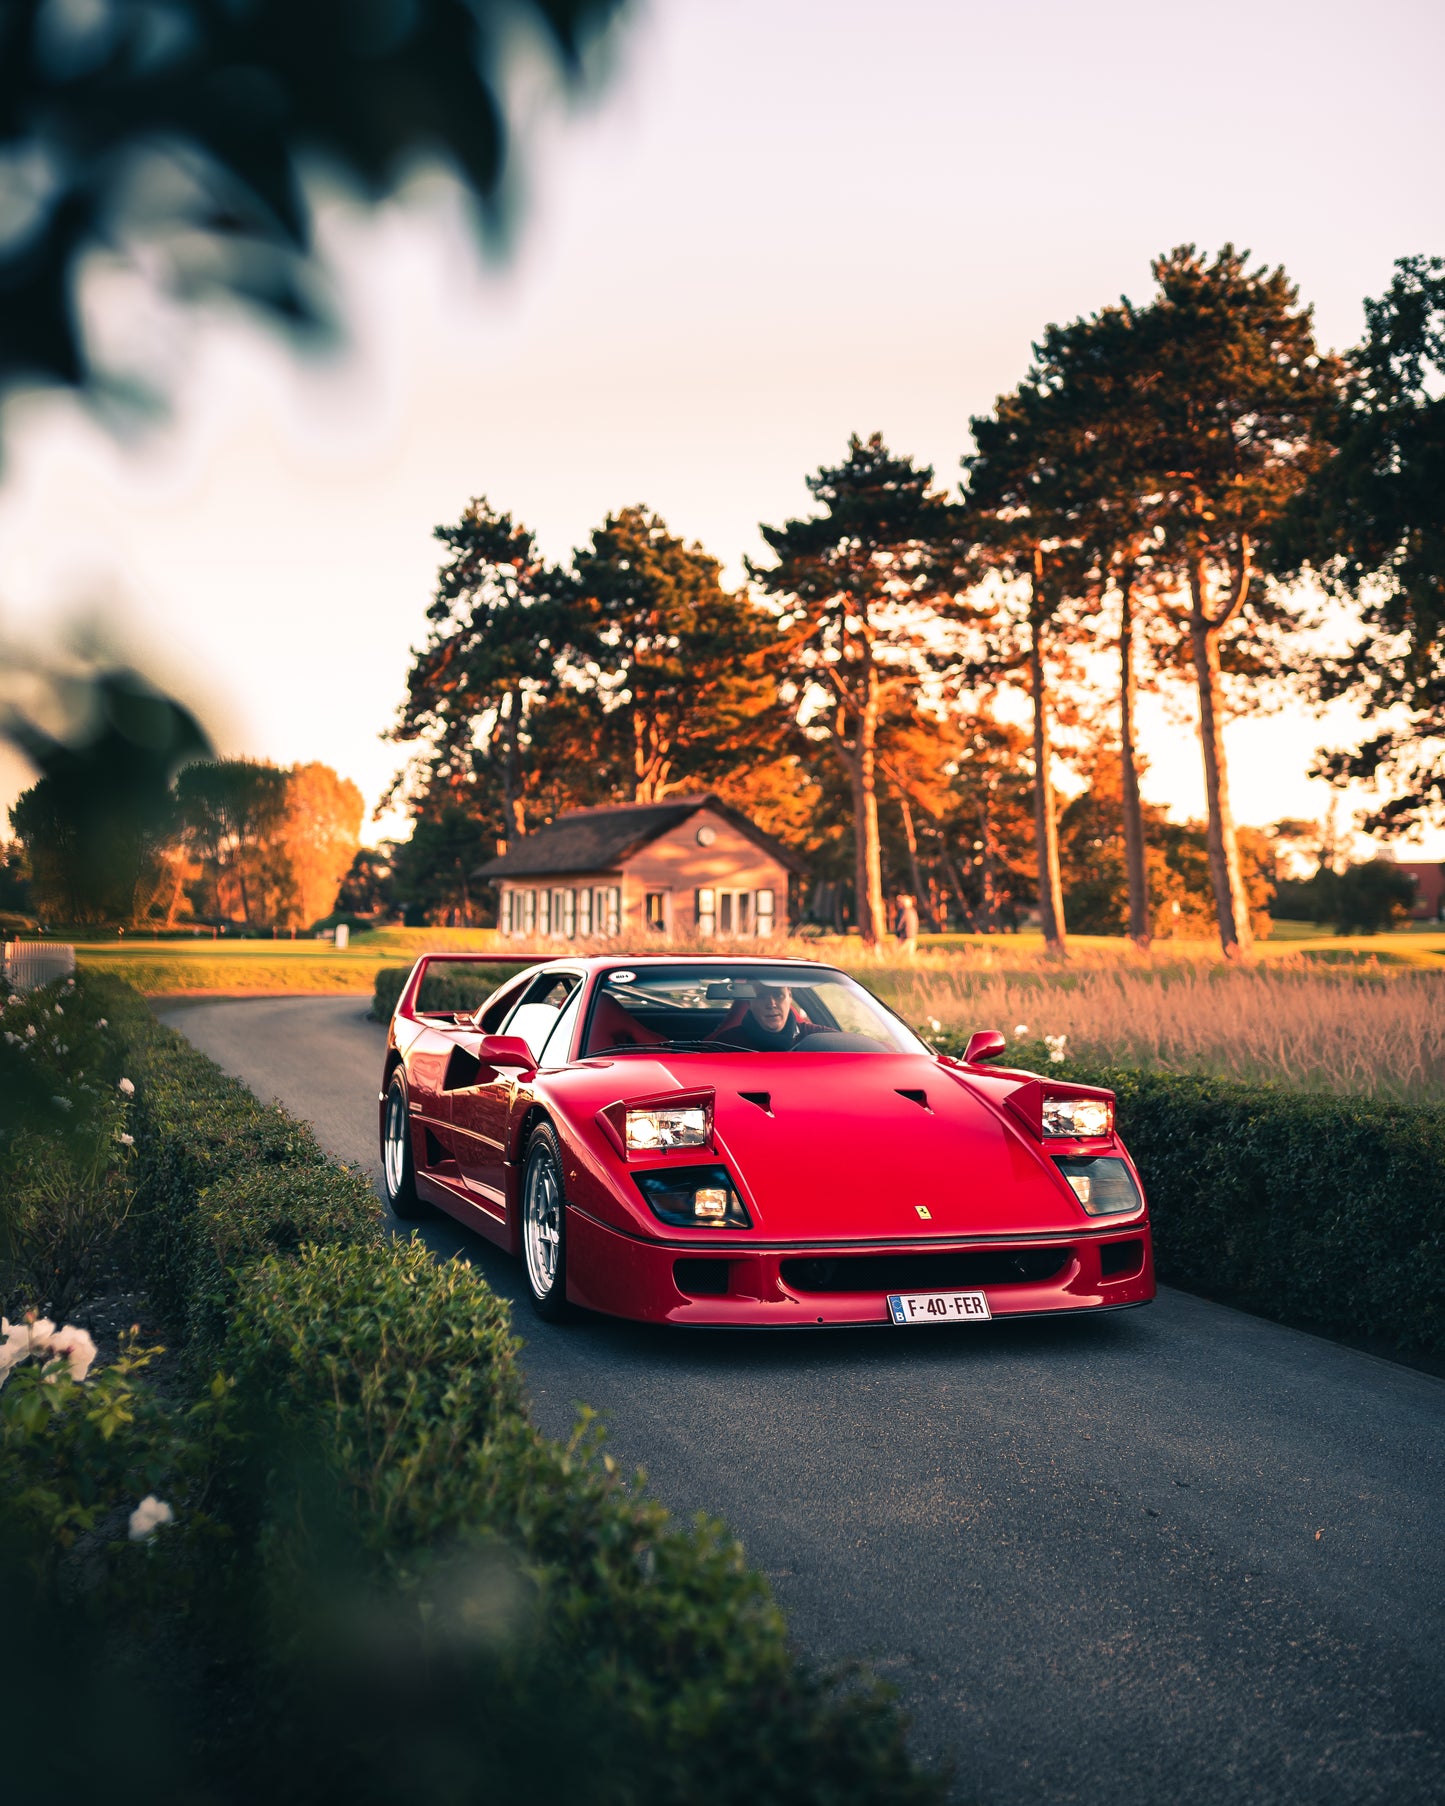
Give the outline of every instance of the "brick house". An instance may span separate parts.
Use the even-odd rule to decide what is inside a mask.
[[[1398,869],[1410,877],[1415,886],[1415,901],[1410,911],[1411,920],[1445,920],[1445,863],[1427,862],[1399,862]]]
[[[788,930],[788,879],[805,868],[795,854],[710,793],[647,804],[605,806],[571,812],[513,844],[506,852],[480,866],[474,875],[498,886],[498,923],[503,935],[522,939],[616,936],[637,944],[675,934],[751,938]]]

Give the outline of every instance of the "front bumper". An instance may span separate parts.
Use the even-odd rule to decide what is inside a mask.
[[[585,1308],[633,1320],[695,1326],[775,1327],[866,1326],[888,1324],[887,1292],[968,1289],[984,1290],[994,1318],[1110,1309],[1152,1301],[1156,1291],[1148,1220],[1051,1236],[940,1242],[881,1242],[823,1246],[656,1242],[626,1235],[572,1207],[567,1214],[569,1300]]]

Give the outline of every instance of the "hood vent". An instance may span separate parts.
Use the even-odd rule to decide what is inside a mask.
[[[897,1088],[897,1094],[906,1099],[916,1104],[926,1111],[932,1113],[927,1097],[926,1091],[920,1088]]]
[[[753,1104],[771,1118],[772,1114],[770,1093],[765,1091],[741,1091],[738,1095],[744,1100]]]

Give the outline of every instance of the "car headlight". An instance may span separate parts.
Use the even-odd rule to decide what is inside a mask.
[[[711,1110],[702,1104],[678,1107],[628,1108],[625,1113],[624,1138],[628,1153],[707,1145],[711,1134]]]
[[[1041,1112],[1044,1136],[1079,1138],[1101,1137],[1110,1134],[1113,1126],[1113,1106],[1107,1099],[1050,1095],[1045,1093]]]
[[[751,1219],[724,1166],[701,1166],[697,1167],[671,1167],[633,1173],[634,1180],[653,1213],[663,1222],[680,1226],[744,1229],[751,1227]]]
[[[1055,1161],[1084,1210],[1091,1216],[1120,1214],[1141,1209],[1143,1201],[1128,1167],[1122,1159],[1115,1157],[1082,1158],[1065,1156],[1053,1156]]]

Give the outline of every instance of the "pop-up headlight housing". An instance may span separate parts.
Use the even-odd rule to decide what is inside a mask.
[[[1052,1094],[1046,1091],[1042,1103],[1042,1128],[1045,1137],[1080,1138],[1095,1138],[1110,1135],[1113,1127],[1113,1105],[1108,1099],[1095,1097]]]
[[[726,1168],[720,1165],[674,1166],[635,1172],[633,1178],[650,1209],[662,1222],[676,1226],[728,1229],[751,1229],[751,1220]]]
[[[705,1104],[691,1104],[677,1107],[627,1107],[624,1116],[624,1142],[629,1154],[677,1148],[707,1146],[711,1137],[711,1107]]]
[[[599,1111],[596,1119],[618,1153],[630,1161],[676,1150],[712,1147],[715,1091],[710,1087],[618,1100]]]

